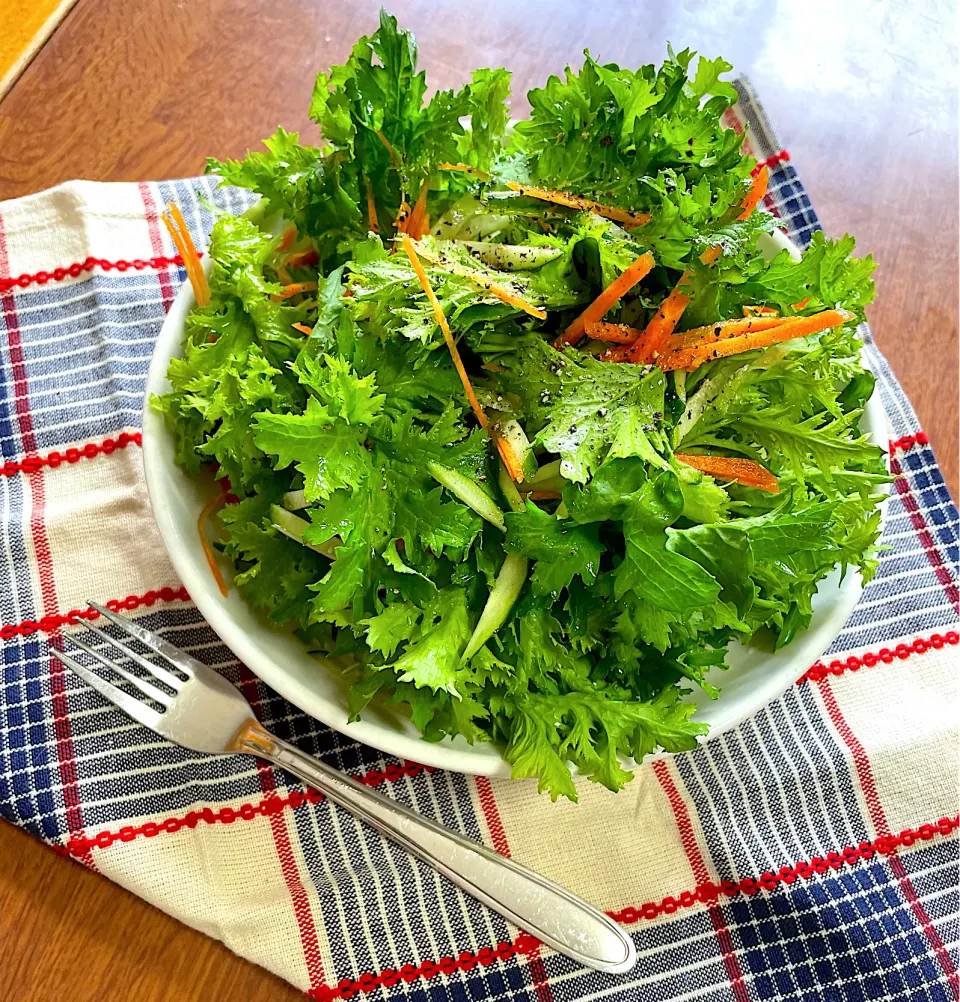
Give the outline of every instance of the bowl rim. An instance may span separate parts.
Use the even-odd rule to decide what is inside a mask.
[[[169,310],[157,338],[148,371],[144,395],[142,453],[148,497],[160,535],[175,570],[200,614],[235,656],[274,691],[307,714],[352,739],[396,757],[455,772],[492,777],[510,777],[510,767],[493,743],[470,745],[461,737],[431,743],[409,732],[385,725],[380,718],[367,716],[350,722],[344,705],[338,705],[284,670],[281,657],[268,657],[237,622],[230,608],[234,602],[222,599],[193,534],[182,535],[171,503],[179,468],[170,469],[170,434],[163,417],[150,406],[150,396],[168,389],[166,374],[170,359],[180,354],[186,317],[195,304],[192,287],[185,281]],[[710,729],[703,741],[711,740],[735,727],[783,694],[828,648],[844,626],[864,589],[858,573],[852,571],[841,582],[837,570],[822,581],[819,591],[829,603],[821,618],[796,638],[791,645],[768,658],[778,663],[773,670],[765,671],[745,695],[710,702],[699,690],[692,695],[700,710],[707,709]],[[883,448],[887,444],[889,424],[876,389],[864,410],[863,431]],[[788,249],[792,256],[799,256],[799,249],[778,229],[770,235],[776,250]],[[673,756],[669,752],[660,752],[644,761]],[[209,256],[203,258],[207,273],[213,265]],[[280,628],[271,627],[278,639],[285,634]],[[317,657],[317,668],[329,670]],[[233,588],[234,601],[242,602]]]

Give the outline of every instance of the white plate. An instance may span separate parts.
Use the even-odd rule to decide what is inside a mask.
[[[323,658],[310,655],[294,636],[271,625],[243,601],[235,588],[224,598],[217,588],[197,538],[197,518],[202,507],[216,490],[213,480],[201,481],[186,474],[175,464],[173,441],[162,420],[147,404],[143,419],[143,453],[148,490],[160,532],[176,571],[202,615],[238,658],[275,691],[310,715],[354,739],[398,757],[449,770],[488,776],[509,776],[510,768],[492,744],[471,746],[461,737],[436,743],[423,742],[412,723],[399,713],[368,709],[360,721],[347,722],[347,683]],[[835,571],[822,582],[814,601],[814,614],[810,627],[784,649],[772,655],[732,643],[728,671],[713,670],[709,678],[723,689],[716,702],[697,691],[693,696],[699,707],[698,719],[708,723],[711,738],[736,725],[783,693],[820,657],[840,631],[858,601],[862,588],[858,574],[850,572],[843,582]],[[147,379],[147,397],[169,390],[166,374],[170,358],[179,357],[186,316],[194,305],[192,290],[186,283],[174,302],[158,337]],[[888,441],[886,418],[876,392],[865,410],[864,431],[879,445]],[[785,247],[796,257],[799,251],[777,230],[768,239],[764,252],[771,256]]]

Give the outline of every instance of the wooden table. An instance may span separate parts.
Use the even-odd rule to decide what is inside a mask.
[[[514,112],[524,112],[526,90],[580,57],[582,48],[628,66],[661,59],[667,42],[726,57],[751,78],[803,178],[828,233],[855,232],[861,250],[877,257],[878,302],[868,310],[874,332],[930,434],[953,494],[957,497],[957,110],[953,10],[947,2],[888,3],[875,0],[826,5],[770,0],[676,4],[667,0],[627,0],[588,5],[569,0],[459,0],[393,0],[389,7],[417,34],[432,86],[454,87],[477,65],[506,65],[514,69]],[[374,29],[379,0],[82,0],[0,106],[0,200],[23,195],[71,178],[134,180],[197,174],[207,154],[237,157],[280,124],[313,135],[306,113],[314,73],[344,59],[356,36]],[[0,826],[0,1000],[98,1002],[301,998],[298,992],[81,867],[65,862],[5,823]]]

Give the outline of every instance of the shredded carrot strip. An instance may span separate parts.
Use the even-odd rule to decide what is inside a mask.
[[[184,258],[185,264],[191,277],[191,284],[195,283],[202,291],[204,300],[202,303],[200,296],[196,296],[199,305],[206,305],[210,298],[209,286],[196,248],[191,234],[180,209],[176,203],[170,201],[167,208],[172,221],[180,232],[186,254]],[[187,261],[191,262],[188,266]]]
[[[292,224],[286,227],[282,235],[280,243],[277,248],[277,251],[285,251],[291,246],[296,239],[297,235],[297,231],[295,226]]]
[[[298,323],[291,324],[296,329],[305,334],[309,336],[313,333],[312,328],[306,325]]]
[[[489,432],[490,423],[477,398],[454,340],[441,305],[431,285],[425,270],[420,260],[413,242],[407,233],[401,237],[403,247],[410,261],[412,267],[430,303],[437,323],[441,330],[471,407],[481,427]]]
[[[775,494],[781,493],[777,478],[761,465],[753,461],[740,458],[718,457],[679,453],[675,453],[674,458],[683,463],[712,476],[733,481]]]
[[[375,199],[372,185],[369,178],[364,173],[363,178],[365,187],[368,222],[368,231],[377,234],[380,232],[376,209]]]
[[[619,223],[626,228],[638,227],[650,221],[651,216],[603,204],[592,200],[568,193],[519,184],[508,180],[505,185],[512,190],[529,197],[584,211],[591,211],[598,215]]]
[[[586,324],[598,322],[614,304],[648,274],[654,265],[653,255],[647,252],[637,258],[594,300],[553,344],[559,351],[563,346],[576,343],[585,333]]]
[[[524,478],[522,465],[511,443],[498,435],[493,434],[493,438],[499,454],[512,480],[519,484]]]
[[[788,318],[765,330],[719,340],[711,343],[680,347],[664,356],[658,363],[664,371],[676,369],[694,369],[704,362],[760,348],[816,333],[842,324],[854,319],[854,314],[842,309],[824,311],[809,317]]]
[[[651,363],[661,354],[664,345],[669,338],[689,302],[691,297],[681,291],[680,286],[691,277],[690,273],[685,271],[678,282],[661,304],[649,322],[642,335],[626,354],[623,360],[628,362]]]
[[[649,322],[646,328],[637,337],[630,348],[612,349],[604,356],[606,360],[621,362],[651,363],[662,353],[669,337],[672,333],[690,300],[689,296],[681,291],[683,286],[688,283],[692,276],[692,272],[685,270],[676,284]],[[706,249],[700,256],[701,263],[711,265],[718,260],[722,252],[720,245],[714,245]]]
[[[476,176],[481,179],[488,180],[491,175],[481,169],[462,163],[455,164],[447,162],[443,162],[438,165],[437,169],[462,172]]]
[[[635,344],[632,350],[626,353],[622,360],[627,362],[652,363],[663,351],[669,338],[690,301],[691,297],[682,291],[682,287],[688,283],[692,277],[692,272],[685,270],[676,284],[649,322],[641,337]],[[712,265],[718,260],[722,252],[720,245],[713,245],[705,250],[699,257],[703,265]]]
[[[314,265],[318,263],[319,259],[318,252],[313,248],[308,248],[304,250],[291,255],[286,259],[285,266],[291,268]]]
[[[698,347],[731,337],[755,333],[776,328],[785,322],[784,317],[764,315],[756,317],[736,318],[688,330],[674,336],[668,344],[668,348],[691,347]]]
[[[289,284],[284,286],[279,294],[271,295],[271,300],[275,302],[279,302],[305,291],[316,291],[319,284],[315,281],[305,281]]]
[[[208,517],[221,508],[225,504],[228,494],[227,490],[210,499],[201,511],[198,520],[198,530],[204,553],[221,594],[225,597],[228,595],[228,588],[216,559],[215,551],[206,534],[206,525]]]
[[[711,265],[719,259],[722,253],[722,247],[719,245],[714,245],[707,248],[700,256],[701,262],[706,265]]]
[[[735,218],[739,220],[746,220],[756,208],[767,192],[769,172],[765,164],[753,179],[749,191],[741,204],[742,212]]]
[[[515,307],[538,319],[546,319],[546,311],[533,305],[503,286],[478,273],[468,272],[468,277],[503,302]]]
[[[486,363],[481,365],[481,368],[487,371],[496,372],[500,372],[505,371],[505,367],[497,363]]]
[[[398,212],[393,224],[398,233],[403,234],[406,230],[406,224],[411,212],[411,208],[405,197],[401,202]]]
[[[811,301],[811,297],[808,296],[803,299],[797,303],[793,304],[791,308],[798,310],[805,308],[807,304]]]
[[[585,332],[588,337],[595,339],[623,345],[632,345],[642,335],[642,331],[624,324],[594,322],[585,325]]]
[[[202,307],[210,303],[210,289],[195,246],[179,207],[171,201],[162,217],[163,221],[183,262],[198,305]]]
[[[764,316],[779,317],[779,312],[775,309],[761,305],[743,305],[743,316],[747,318]]]
[[[423,180],[416,202],[410,214],[402,224],[402,232],[406,232],[415,240],[419,240],[423,233],[423,221],[426,210],[426,202],[428,190],[428,177]]]

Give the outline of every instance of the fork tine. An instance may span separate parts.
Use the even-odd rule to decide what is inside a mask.
[[[184,683],[182,679],[175,675],[162,665],[153,662],[132,650],[126,645],[99,628],[87,623],[87,628],[108,642],[125,656],[134,661],[157,678],[168,685],[177,692]]]
[[[139,640],[156,653],[161,654],[166,657],[179,669],[190,677],[196,676],[199,668],[201,673],[209,669],[159,636],[120,616],[103,606],[89,600],[87,604],[124,631]]]
[[[73,635],[69,635],[68,639],[92,656],[100,663],[115,672],[135,686],[147,697],[165,706],[169,706],[173,698],[166,692],[147,680],[137,676],[125,668],[117,664],[100,651]]]
[[[52,652],[58,660],[111,702],[141,724],[156,730],[162,719],[162,714],[117,687],[93,672],[62,651],[56,650]]]

